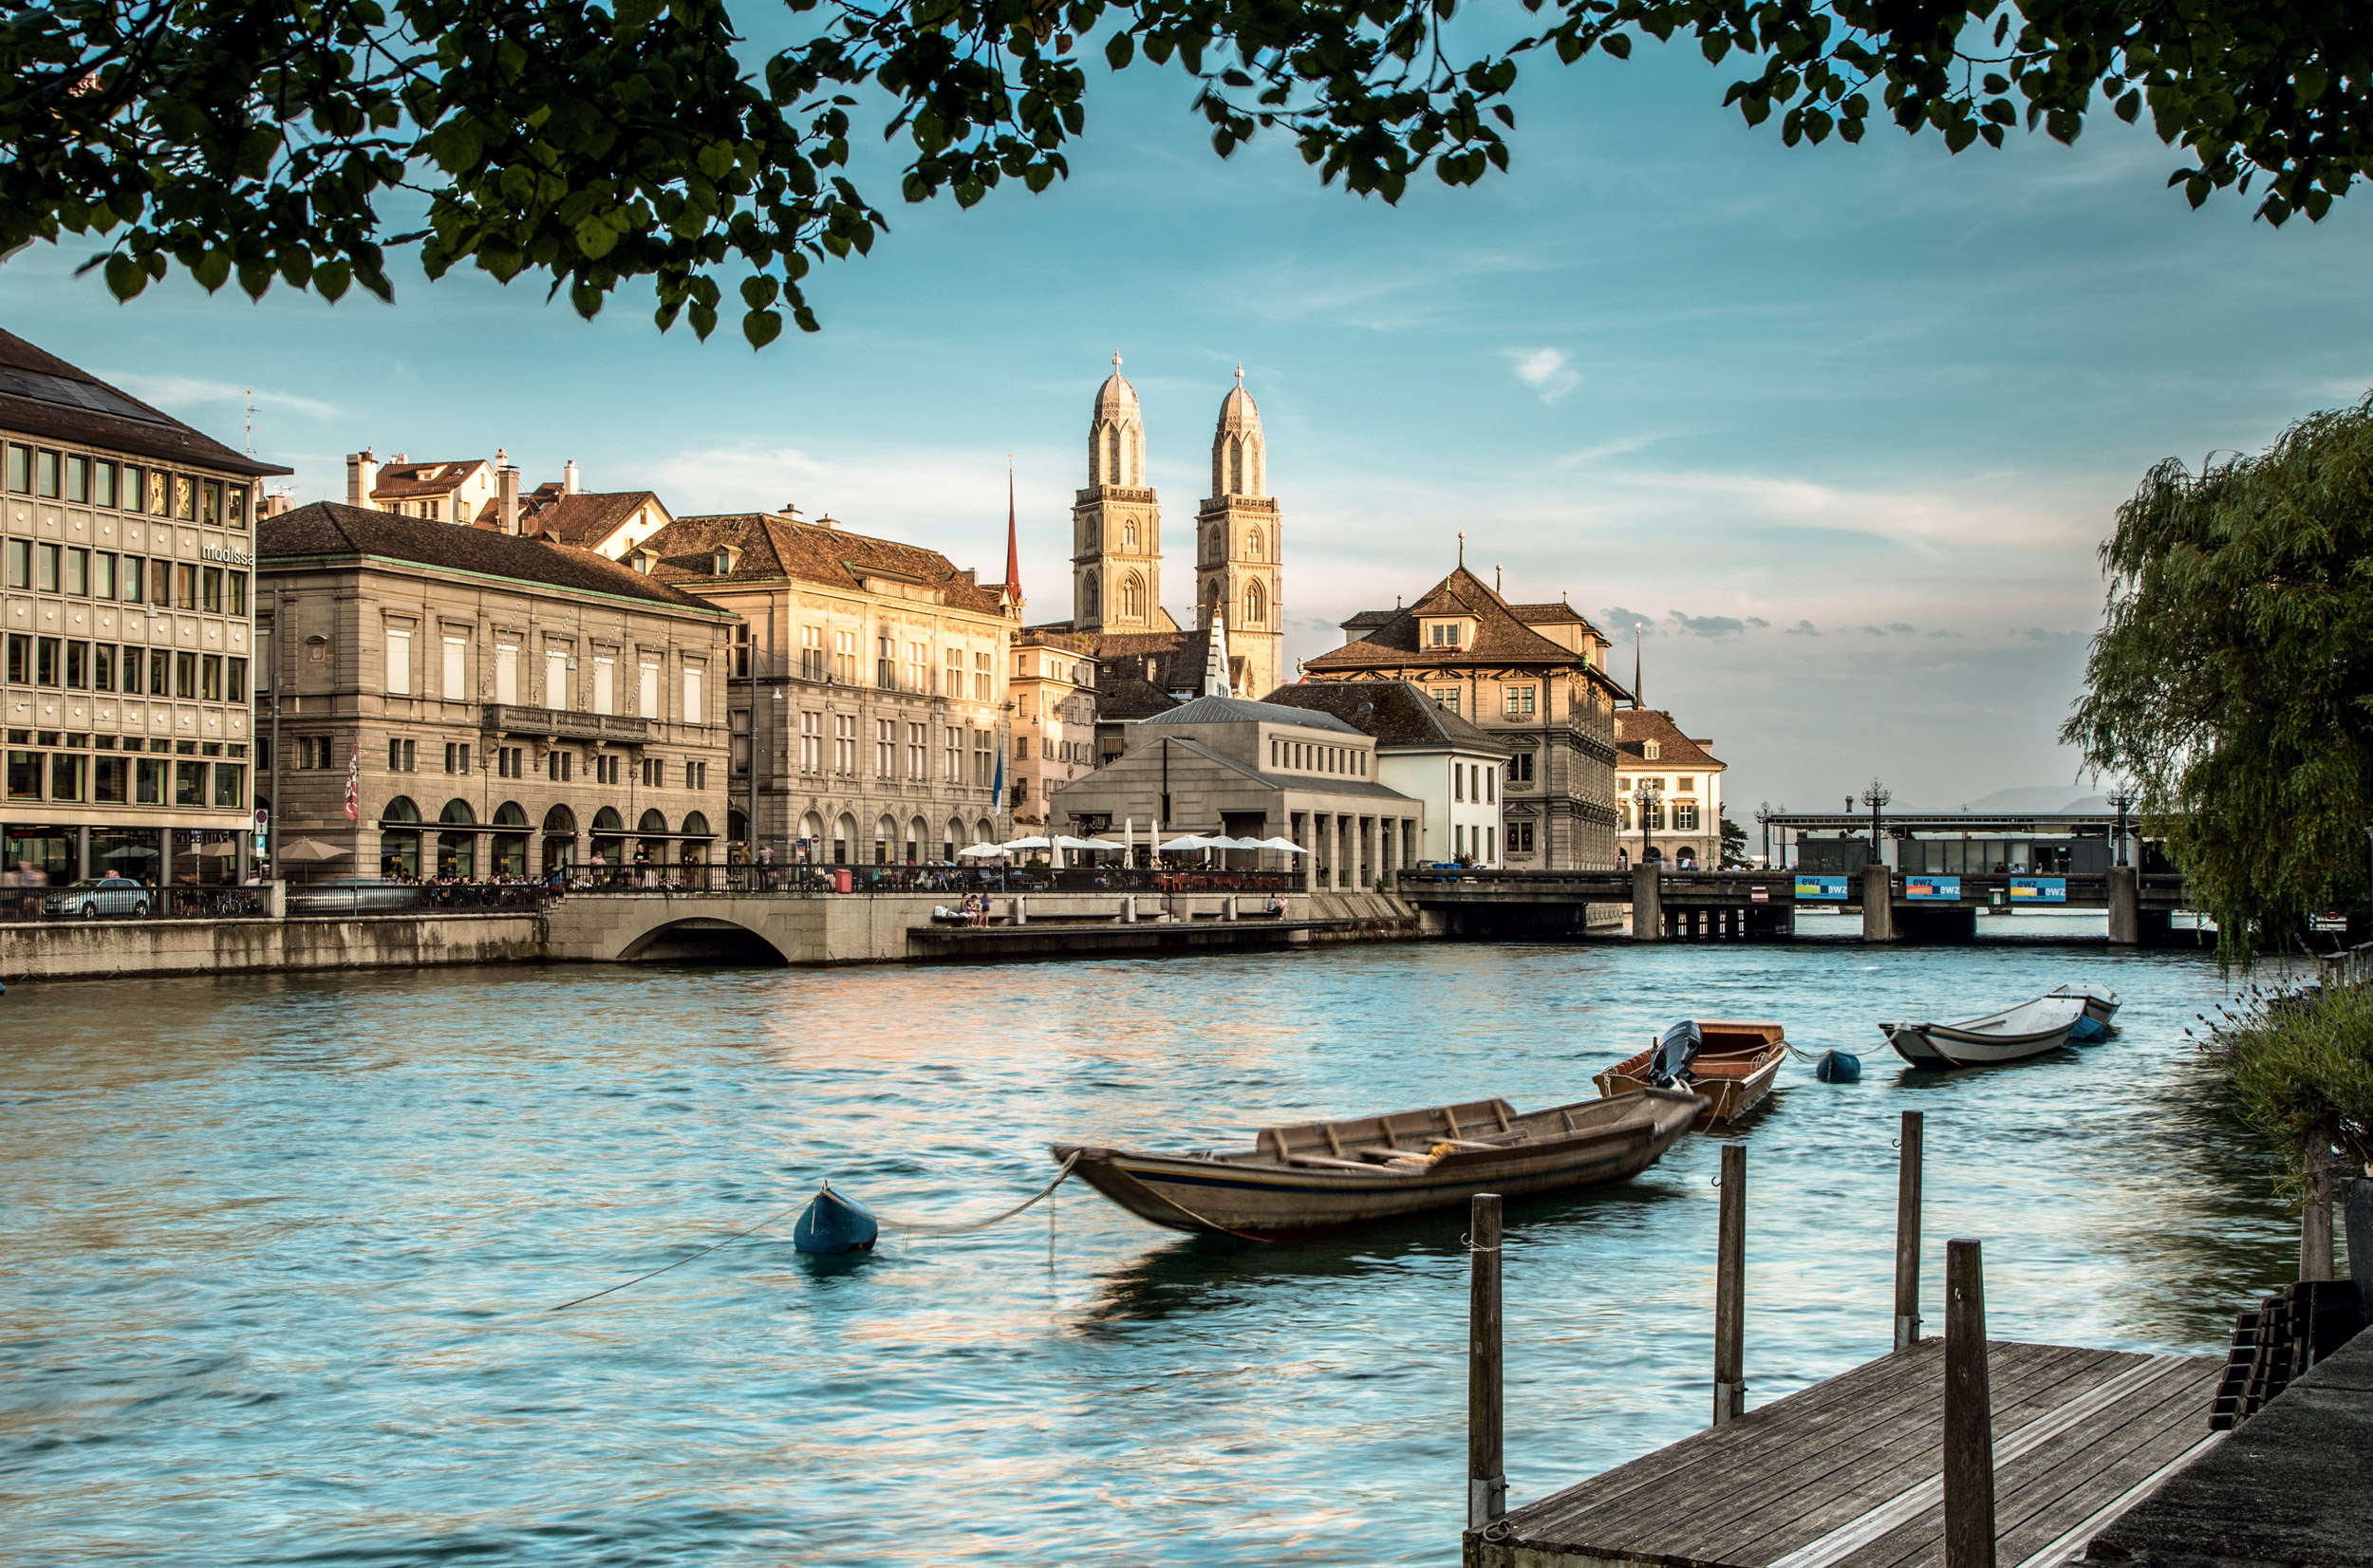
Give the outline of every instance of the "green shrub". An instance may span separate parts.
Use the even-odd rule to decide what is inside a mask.
[[[2373,985],[2345,985],[2292,991],[2252,990],[2248,1000],[2218,1013],[2203,1046],[2233,1111],[2273,1141],[2284,1164],[2277,1186],[2293,1204],[2304,1202],[2306,1151],[2319,1134],[2340,1152],[2342,1162],[2373,1173]]]

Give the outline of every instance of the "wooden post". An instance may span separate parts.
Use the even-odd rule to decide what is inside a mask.
[[[1742,1143],[1726,1144],[1721,1150],[1712,1425],[1718,1427],[1744,1413],[1743,1334],[1744,1330],[1744,1256],[1746,1233],[1746,1149]]]
[[[1469,1467],[1467,1515],[1468,1528],[1481,1528],[1505,1512],[1503,1434],[1502,1281],[1502,1200],[1499,1194],[1478,1194],[1472,1198],[1470,1230],[1470,1314],[1468,1431]]]
[[[1894,1350],[1899,1353],[1911,1348],[1919,1339],[1919,1264],[1924,1112],[1905,1110],[1900,1122],[1894,1325]]]
[[[2334,1278],[2333,1198],[2330,1139],[2319,1129],[2310,1138],[2306,1153],[2308,1192],[2303,1219],[2299,1278],[2303,1281],[2328,1281]]]
[[[1944,1568],[1996,1568],[1994,1478],[1980,1242],[1971,1239],[1953,1239],[1947,1242],[1947,1302],[1943,1422]]]

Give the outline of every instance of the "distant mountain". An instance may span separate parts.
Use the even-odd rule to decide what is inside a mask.
[[[2103,795],[2081,793],[2077,785],[2029,786],[2000,790],[1944,810],[1963,809],[1973,813],[2009,814],[2034,812],[2105,812],[2109,810]]]

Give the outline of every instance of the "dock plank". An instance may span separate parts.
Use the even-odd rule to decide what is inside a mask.
[[[1941,1561],[1942,1341],[1933,1339],[1846,1372],[1519,1508],[1467,1539],[1467,1568],[1933,1568]],[[2005,1568],[2045,1568],[2080,1551],[2091,1532],[2145,1495],[2208,1439],[2207,1413],[2223,1363],[2214,1357],[2166,1356],[1996,1341],[1990,1345],[2001,1560]]]

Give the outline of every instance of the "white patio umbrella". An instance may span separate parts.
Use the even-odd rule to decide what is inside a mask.
[[[960,858],[984,859],[1003,856],[1007,851],[1003,847],[994,844],[981,843],[964,848],[958,852]]]
[[[1081,838],[1059,834],[1056,840],[1056,846],[1067,850],[1102,850],[1119,848],[1114,842],[1094,838]]]
[[[1045,837],[1033,835],[1003,843],[1000,848],[1008,852],[1049,849],[1053,847],[1051,841]]]
[[[1158,845],[1159,850],[1166,852],[1184,852],[1203,850],[1225,846],[1228,841],[1197,834],[1186,834]]]
[[[1298,854],[1308,854],[1310,850],[1286,838],[1281,836],[1259,841],[1258,848]]]

